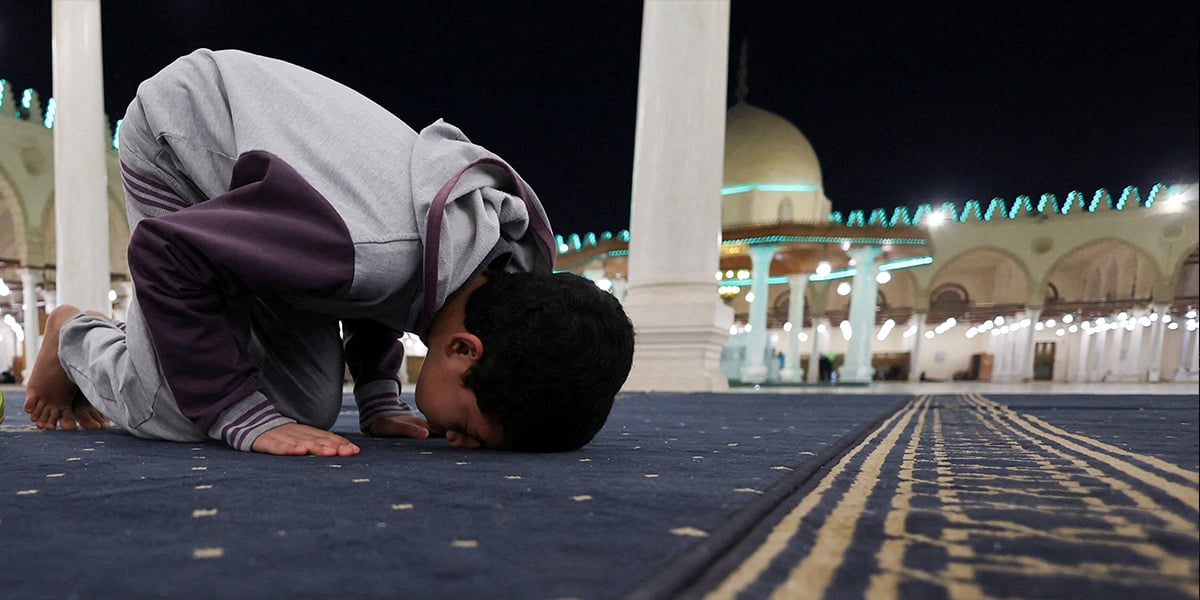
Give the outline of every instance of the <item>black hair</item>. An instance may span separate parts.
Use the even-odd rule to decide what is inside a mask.
[[[616,395],[627,378],[632,362],[634,339],[633,327],[617,299],[585,278],[569,273],[515,273],[489,272],[483,284],[470,294],[465,307],[465,328],[481,340],[484,350],[479,360],[464,376],[464,385],[474,391],[480,411],[502,429],[506,446],[517,451],[548,452],[574,450],[588,443],[605,424]]]

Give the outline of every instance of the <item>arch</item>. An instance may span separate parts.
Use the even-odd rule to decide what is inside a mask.
[[[993,305],[1008,304],[1026,304],[1032,287],[1032,277],[1026,264],[1013,254],[1003,249],[989,246],[980,246],[961,253],[940,267],[929,280],[930,298],[935,297],[934,290],[947,283],[957,283],[969,292],[967,296],[970,302]]]
[[[1170,276],[1173,280],[1174,295],[1175,299],[1184,300],[1193,300],[1200,296],[1200,246],[1194,244],[1189,250],[1182,253],[1171,271]]]
[[[880,284],[880,289],[887,288],[893,301],[897,303],[896,307],[902,306],[911,308],[924,307],[924,291],[920,286],[915,273],[916,269],[900,269],[888,271],[893,278],[887,284]]]
[[[1047,270],[1039,288],[1044,290],[1053,279],[1059,302],[1084,302],[1125,300],[1149,298],[1152,290],[1162,277],[1159,267],[1150,254],[1140,247],[1125,240],[1108,237],[1090,241],[1064,252]]]
[[[964,305],[970,302],[970,295],[967,288],[957,283],[943,283],[933,289],[930,295],[930,305],[945,305],[949,304]]]
[[[790,303],[791,290],[785,287],[770,303],[769,312],[782,311],[785,315]]]
[[[0,164],[0,210],[6,215],[11,231],[11,238],[15,244],[16,256],[7,257],[3,256],[4,249],[0,248],[0,258],[15,258],[22,264],[28,264],[29,256],[26,233],[27,221],[21,202],[11,184],[7,171]],[[9,232],[0,227],[0,238]],[[4,221],[0,221],[1,226]]]
[[[1045,288],[1045,299],[1047,303],[1057,302],[1060,298],[1060,293],[1057,286],[1052,282],[1047,282]]]

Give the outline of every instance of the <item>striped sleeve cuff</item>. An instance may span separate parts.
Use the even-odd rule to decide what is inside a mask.
[[[256,391],[224,411],[208,431],[209,438],[221,440],[237,450],[249,452],[255,440],[266,431],[295,421],[280,414],[269,400],[260,392]]]
[[[369,426],[382,417],[413,414],[414,410],[399,398],[400,387],[397,381],[389,379],[383,379],[357,385],[354,390],[355,399],[358,406],[360,429],[363,433],[369,433]]]

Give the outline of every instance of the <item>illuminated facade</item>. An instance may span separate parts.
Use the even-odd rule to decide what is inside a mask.
[[[1155,185],[1151,188],[1036,196],[842,213],[830,210],[815,153],[801,132],[781,117],[745,103],[744,91],[728,113],[721,266],[713,286],[737,315],[721,363],[730,381],[750,384],[880,379],[970,379],[1000,381],[1044,380],[1066,382],[1198,380],[1198,363],[1197,184]],[[560,268],[583,274],[619,296],[626,285],[629,232],[562,236]],[[832,363],[822,370],[822,355]],[[857,273],[863,263],[870,273]]]
[[[996,381],[1047,380],[1071,382],[1197,380],[1198,230],[1197,185],[1156,185],[1150,188],[996,199],[885,210],[838,212],[825,194],[817,154],[801,132],[781,117],[746,103],[744,90],[727,114],[720,271],[714,274],[713,290],[736,314],[720,366],[734,383],[791,383],[825,380],[822,355],[842,380],[978,378]],[[33,90],[18,91],[0,80],[0,354],[0,371],[20,362],[27,350],[19,336],[39,329],[39,317],[55,304],[55,252],[52,99],[44,107]],[[587,276],[622,298],[627,286],[629,232],[562,235],[559,267]],[[111,280],[116,313],[128,301],[127,232],[116,152],[107,153]],[[27,300],[40,309],[24,311]]]

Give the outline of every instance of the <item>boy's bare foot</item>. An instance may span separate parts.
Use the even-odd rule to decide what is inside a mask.
[[[26,400],[24,408],[33,423],[40,429],[53,430],[61,426],[63,430],[90,429],[99,429],[107,426],[108,422],[83,396],[78,387],[68,378],[59,361],[58,352],[59,333],[64,323],[82,312],[78,308],[68,305],[63,305],[56,308],[48,317],[40,348],[26,387]]]
[[[320,456],[350,456],[360,453],[360,448],[343,437],[328,431],[297,423],[289,423],[269,430],[259,436],[252,445],[252,451],[277,455],[301,456],[310,454]]]

